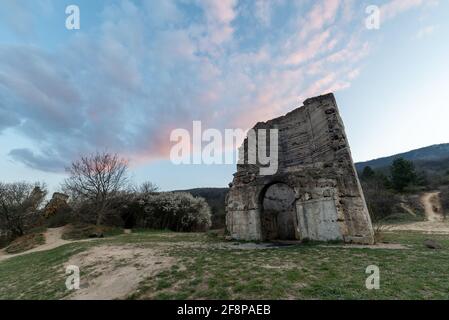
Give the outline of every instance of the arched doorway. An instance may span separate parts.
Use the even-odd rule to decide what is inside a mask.
[[[261,218],[262,238],[267,241],[276,240],[299,240],[296,231],[295,196],[294,191],[287,185],[283,183],[276,183],[267,187],[264,193],[262,193],[261,202],[262,207],[261,214]]]

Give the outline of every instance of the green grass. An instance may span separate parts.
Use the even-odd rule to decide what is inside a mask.
[[[449,295],[449,272],[448,268],[449,256],[449,236],[432,236],[441,243],[446,249],[435,251],[425,248],[422,243],[428,236],[417,233],[397,233],[386,235],[385,240],[410,246],[408,250],[368,249],[348,249],[314,243],[289,247],[258,250],[238,250],[192,248],[188,250],[181,248],[171,249],[170,255],[177,257],[179,262],[177,266],[143,282],[139,291],[132,298],[175,299],[425,299],[447,299]],[[367,266],[375,264],[380,268],[381,286],[380,290],[367,290],[365,286],[366,275],[365,271]]]
[[[0,299],[34,299],[38,300],[47,299],[58,299],[63,297],[68,293],[65,287],[65,270],[63,264],[73,255],[83,251],[88,247],[88,243],[65,245],[49,251],[32,253],[8,259],[0,263]]]
[[[384,223],[393,224],[403,224],[417,222],[426,221],[425,215],[421,214],[414,216],[411,215],[407,213],[396,213],[386,217],[383,221]]]
[[[442,250],[430,250],[423,246],[423,241],[430,237],[419,233],[405,232],[387,233],[384,238],[388,242],[407,245],[410,249],[404,250],[342,248],[334,245],[313,243],[279,248],[242,250],[230,245],[223,245],[219,238],[211,237],[206,234],[153,231],[141,231],[126,235],[121,235],[97,241],[70,244],[50,251],[30,254],[0,262],[0,299],[57,299],[67,295],[63,265],[71,256],[98,244],[133,245],[163,250],[164,254],[176,258],[176,263],[155,276],[144,279],[137,290],[130,295],[129,299],[449,299],[449,235],[430,236],[444,246]],[[380,290],[366,290],[365,281],[368,276],[365,272],[368,265],[377,265],[380,269]]]

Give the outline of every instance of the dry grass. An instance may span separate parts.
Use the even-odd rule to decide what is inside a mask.
[[[62,236],[63,240],[79,240],[91,238],[104,237],[108,236],[117,235],[123,233],[123,229],[116,228],[112,227],[99,226],[88,224],[73,224],[66,227]]]
[[[33,234],[28,234],[18,238],[13,241],[4,251],[10,254],[15,254],[23,252],[34,248],[45,243],[45,238],[43,234],[44,233],[31,233]]]

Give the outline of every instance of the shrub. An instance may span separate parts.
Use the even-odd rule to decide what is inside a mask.
[[[103,210],[102,217],[102,225],[106,226],[125,227],[126,222],[123,216],[123,212],[126,211],[129,206],[135,207],[137,195],[131,192],[121,191],[108,199],[108,207]],[[84,199],[75,198],[70,200],[69,204],[73,211],[71,215],[70,223],[91,224],[96,224],[98,223],[96,212],[97,205],[92,201]],[[143,211],[143,208],[137,205],[139,210]],[[133,215],[138,213],[133,210]]]
[[[391,191],[385,188],[383,184],[376,181],[371,181],[369,182],[362,182],[363,191],[364,193],[366,202],[373,222],[377,222],[394,213],[395,207],[399,201],[398,196]]]
[[[4,234],[0,234],[0,249],[2,249],[6,247],[10,242],[10,238],[5,232]]]
[[[444,216],[445,217],[449,216],[449,187],[443,187],[445,188],[441,188],[440,198]]]
[[[174,231],[185,232],[206,231],[211,225],[211,216],[210,207],[204,199],[199,197],[193,197],[191,194],[178,192],[174,193],[170,192],[162,192],[164,193],[153,194],[148,196],[143,205],[143,209],[141,213],[137,218],[137,227],[157,229],[168,229]]]

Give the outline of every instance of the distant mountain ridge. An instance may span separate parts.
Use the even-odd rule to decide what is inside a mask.
[[[362,171],[367,165],[374,169],[381,168],[391,165],[394,160],[398,158],[403,158],[407,160],[416,162],[417,161],[421,162],[436,161],[445,160],[449,160],[449,143],[444,144],[439,144],[421,148],[398,154],[386,157],[375,159],[368,161],[356,163],[355,165],[358,171]]]

